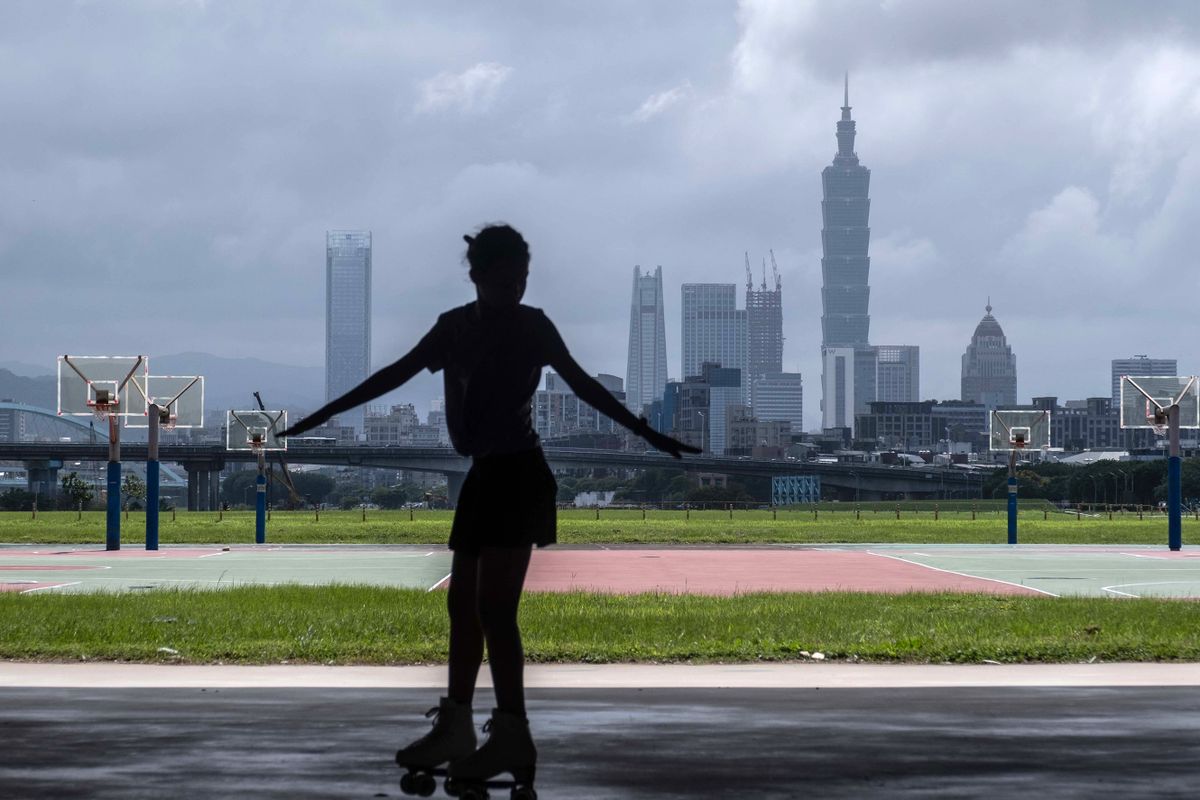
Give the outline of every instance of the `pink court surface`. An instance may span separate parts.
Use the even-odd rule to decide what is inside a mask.
[[[1199,598],[1200,590],[1200,553],[1191,549],[1175,553],[1156,546],[976,545],[826,545],[818,546],[719,546],[713,547],[557,546],[534,552],[525,588],[534,592],[589,591],[625,594],[655,592],[725,595],[754,592],[977,592],[1012,595]],[[367,584],[438,590],[447,586],[451,553],[439,546],[167,546],[153,553],[132,545],[111,553],[95,547],[34,547],[0,546],[0,591],[21,592],[141,591],[162,588],[218,589],[236,585],[325,584]]]

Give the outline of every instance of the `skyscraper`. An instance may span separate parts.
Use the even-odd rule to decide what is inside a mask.
[[[732,284],[682,284],[682,368],[684,378],[700,375],[702,364],[707,362],[739,370],[739,375],[745,375],[747,364],[747,311],[736,308],[736,286]],[[746,402],[745,383],[743,379],[739,402]]]
[[[747,256],[747,271],[746,306],[748,341],[747,373],[742,380],[750,386],[750,402],[754,406],[753,387],[758,377],[771,373],[781,373],[783,369],[783,335],[781,289],[781,281],[772,255],[774,289],[768,290],[764,263],[762,284],[759,290],[754,289]]]
[[[1150,358],[1145,355],[1136,355],[1131,358],[1125,359],[1114,359],[1111,363],[1111,378],[1113,406],[1120,408],[1120,376],[1127,375],[1132,377],[1143,376],[1150,376],[1173,377],[1179,375],[1176,359],[1168,359]]]
[[[860,164],[854,149],[855,123],[850,115],[847,78],[841,118],[837,125],[838,150],[831,165],[822,171],[823,198],[822,317],[822,409],[823,427],[853,427],[853,413],[863,413],[874,398],[875,354],[869,350],[868,278],[869,268],[869,170]],[[855,351],[849,357],[846,348]]]
[[[656,267],[654,273],[642,275],[639,266],[634,266],[626,381],[626,405],[632,413],[641,414],[646,406],[662,396],[668,377],[666,357],[665,326],[661,266]]]
[[[326,401],[336,398],[355,386],[368,376],[370,368],[370,295],[372,250],[371,231],[334,230],[326,233],[326,292],[327,304],[326,327]],[[354,427],[356,433],[364,433],[363,409],[359,408],[340,415],[340,424]]]
[[[979,323],[962,358],[961,397],[963,401],[979,403],[991,410],[1015,405],[1017,401],[1017,387],[1016,358],[1007,342],[1003,330],[991,313],[993,307],[988,303],[985,315]]]

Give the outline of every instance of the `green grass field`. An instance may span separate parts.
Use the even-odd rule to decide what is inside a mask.
[[[887,504],[863,504],[857,512],[852,504],[829,504],[812,510],[744,510],[722,511],[648,510],[607,510],[567,510],[559,513],[559,541],[565,543],[1005,543],[1007,518],[1001,504],[980,504],[978,510],[937,510],[910,505]],[[366,511],[356,511],[322,511],[273,512],[267,530],[268,543],[388,543],[443,544],[448,540],[452,511],[406,511]],[[1033,500],[1020,513],[1020,542],[1054,544],[1152,544],[1166,541],[1166,518],[1161,514],[1087,514],[1065,513]],[[40,512],[34,520],[28,512],[0,512],[0,542],[51,544],[102,544],[105,540],[105,513],[93,510],[77,518],[76,512]],[[220,544],[252,543],[255,537],[253,511],[164,513],[159,517],[161,543]],[[128,547],[144,543],[145,515],[134,511],[122,524],[122,540]],[[1200,522],[1190,515],[1184,518],[1184,543],[1200,542]]]
[[[646,662],[790,660],[818,651],[833,659],[921,662],[1070,662],[1086,660],[1200,660],[1200,605],[1189,601],[960,595],[824,593],[749,595],[729,598],[696,596],[533,594],[523,600],[522,621],[529,660],[545,662]],[[313,587],[239,587],[218,592],[160,590],[146,593],[0,595],[0,658],[47,660],[115,660],[205,663],[443,663],[447,631],[443,594],[409,590],[353,586]],[[816,509],[708,511],[648,510],[570,510],[559,513],[559,539],[565,543],[1002,543],[1007,539],[1004,506],[998,504],[900,504],[863,504],[824,504]],[[444,543],[449,535],[451,511],[366,511],[337,512],[274,512],[268,527],[269,543]],[[1024,505],[1019,527],[1022,543],[1164,543],[1167,533],[1162,514],[1065,514],[1032,500]],[[0,514],[0,543],[101,545],[104,541],[104,512],[43,512]],[[162,514],[162,543],[243,544],[253,542],[253,513],[241,511]],[[144,541],[144,515],[132,512],[123,523],[123,545],[135,548]],[[1200,522],[1189,516],[1184,520],[1184,543],[1200,540]]]
[[[1200,604],[1182,601],[1061,599],[973,595],[759,594],[727,598],[663,595],[612,596],[579,593],[562,595],[534,594],[523,599],[521,617],[527,658],[533,662],[737,662],[802,660],[815,651],[835,660],[974,663],[979,661],[1034,662],[1193,660],[1200,658]],[[117,660],[145,662],[398,664],[445,662],[447,623],[442,593],[339,585],[329,587],[236,588],[220,592],[177,591],[89,595],[0,595],[0,658],[36,660]]]

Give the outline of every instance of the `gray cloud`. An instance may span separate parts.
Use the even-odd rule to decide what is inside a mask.
[[[1200,53],[1194,4],[1072,3],[946,3],[689,3],[687,15],[671,4],[446,4],[233,2],[8,4],[0,40],[0,186],[0,316],[6,323],[0,359],[52,363],[56,353],[92,349],[161,352],[196,350],[313,365],[323,364],[323,233],[328,228],[363,227],[375,231],[375,356],[379,364],[402,354],[442,308],[469,300],[460,236],[485,221],[505,219],[525,231],[535,252],[529,302],[546,307],[588,369],[624,374],[630,268],[662,264],[668,288],[668,354],[679,364],[678,283],[742,280],[742,252],[756,263],[773,247],[785,279],[786,363],[805,372],[810,425],[817,421],[820,259],[819,172],[832,157],[843,70],[849,68],[860,155],[872,173],[873,340],[921,345],[925,396],[956,396],[959,358],[989,294],[1019,356],[1021,397],[1051,392],[1069,398],[1107,392],[1107,359],[1140,351],[1181,358],[1181,369],[1200,370],[1186,343],[1196,338],[1192,229],[1200,158],[1192,133],[1200,119]],[[423,402],[437,390],[436,380],[422,377],[410,395]],[[1166,320],[1181,343],[1161,335]]]

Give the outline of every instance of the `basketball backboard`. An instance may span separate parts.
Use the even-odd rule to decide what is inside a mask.
[[[286,440],[278,437],[278,432],[287,429],[287,411],[248,410],[246,411],[228,411],[226,425],[227,437],[227,449],[237,451],[285,451],[287,447]]]
[[[1166,377],[1160,376],[1120,376],[1120,427],[1125,428],[1148,428],[1165,431],[1167,423],[1165,411],[1177,403],[1180,409],[1179,422],[1180,428],[1200,428],[1200,380],[1193,376]]]
[[[144,395],[146,406],[152,403],[164,410],[166,418],[160,422],[164,428],[202,428],[204,421],[204,380],[202,376],[147,376],[134,376],[124,393]],[[124,421],[127,428],[145,428],[149,426],[149,413],[139,416],[127,416]]]
[[[1039,450],[1050,447],[1050,412],[1045,410],[993,410],[989,418],[989,447],[990,451]]]
[[[133,378],[139,377],[143,382],[148,371],[148,360],[146,356],[113,357],[109,356],[75,356],[66,355],[58,357],[57,402],[57,415],[76,416],[110,415],[119,416],[145,416],[147,408],[145,396],[139,391],[125,391]]]

